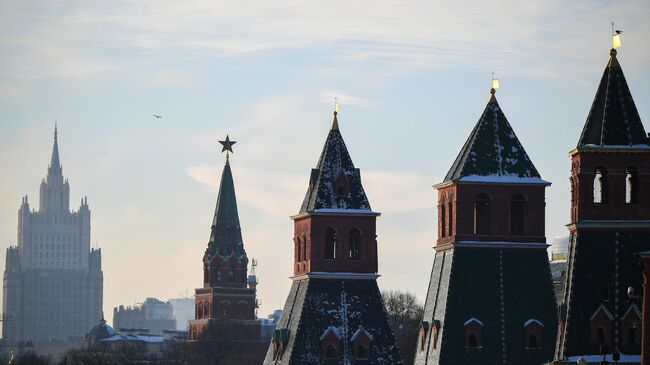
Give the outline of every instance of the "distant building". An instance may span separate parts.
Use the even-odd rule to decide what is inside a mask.
[[[261,340],[270,340],[272,337],[275,329],[280,319],[282,314],[282,310],[276,310],[271,314],[269,314],[267,318],[260,318],[261,328]]]
[[[149,334],[162,335],[164,331],[176,330],[176,321],[173,316],[173,310],[170,302],[164,302],[154,298],[147,298],[144,303],[134,306],[123,306],[115,307],[113,313],[113,326],[119,330],[126,329],[134,329],[147,330]]]
[[[189,328],[189,321],[193,319],[195,314],[194,305],[194,298],[175,298],[169,300],[170,305],[171,303],[173,317],[176,321],[176,330],[187,331]]]
[[[564,294],[567,264],[569,237],[565,236],[566,237],[554,237],[551,247],[550,246],[551,254],[550,262],[551,274],[557,303],[560,304]]]
[[[70,185],[63,175],[59,156],[57,131],[55,127],[53,150],[47,176],[41,181],[39,211],[31,209],[26,195],[23,199],[18,216],[18,244],[7,249],[3,288],[3,314],[12,320],[3,321],[3,336],[8,342],[31,341],[35,343],[58,340],[82,339],[87,332],[102,316],[103,276],[101,266],[101,249],[90,249],[90,210],[86,198],[82,199],[78,211],[70,211]]]

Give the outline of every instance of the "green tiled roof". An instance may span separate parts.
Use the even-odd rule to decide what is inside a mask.
[[[493,92],[485,109],[446,176],[444,181],[478,181],[507,182],[511,180],[532,183],[545,183],[530,159],[516,135],[499,105]]]
[[[625,146],[643,147],[648,148],[650,143],[624,75],[616,56],[616,50],[612,49],[610,53],[610,57],[602,77],[591,108],[578,143],[578,147],[589,146],[596,146],[603,147],[612,146],[616,147]]]

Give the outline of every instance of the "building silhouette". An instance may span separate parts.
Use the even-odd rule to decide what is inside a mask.
[[[556,359],[572,362],[581,357],[588,359],[602,359],[601,353],[608,354],[610,362],[614,353],[622,353],[626,361],[639,361],[641,349],[641,299],[643,276],[637,253],[650,250],[650,139],[645,130],[617,57],[617,51],[612,49],[577,146],[571,152],[571,221],[569,225],[570,238],[566,287],[561,307]],[[647,322],[649,313],[642,313]]]
[[[538,365],[552,359],[557,325],[556,304],[546,248],[545,227],[545,188],[551,184],[542,179],[513,130],[497,101],[493,88],[488,104],[443,181],[435,186],[438,192],[438,236],[434,261],[417,345],[415,364],[443,365],[460,364],[509,364]]]
[[[90,210],[86,198],[82,199],[78,211],[71,211],[69,205],[70,185],[64,178],[59,156],[57,131],[55,127],[53,150],[46,178],[41,181],[40,189],[39,210],[31,209],[27,195],[23,198],[18,214],[18,230],[17,245],[7,248],[3,287],[3,311],[5,315],[11,317],[12,321],[3,321],[3,338],[9,342],[31,341],[35,343],[56,340],[83,339],[86,334],[102,316],[103,276],[101,266],[101,249],[91,249]]]
[[[338,126],[337,115],[335,111],[333,123],[322,151],[317,167],[311,170],[309,186],[299,213],[292,217],[294,221],[294,271],[293,282],[264,361],[265,365],[282,364],[402,364],[397,346],[388,322],[382,298],[376,282],[378,269],[376,231],[376,219],[379,213],[372,211],[362,185],[360,170],[354,166]]]

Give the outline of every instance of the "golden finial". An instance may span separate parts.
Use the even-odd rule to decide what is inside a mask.
[[[335,108],[333,121],[331,130],[339,130],[338,122],[337,119],[337,115],[339,111],[339,105],[337,97],[335,97]]]
[[[611,24],[612,36],[612,49],[620,48],[622,44],[621,41],[621,34],[624,32],[621,30],[615,30],[614,28],[614,24],[615,24],[612,20]]]

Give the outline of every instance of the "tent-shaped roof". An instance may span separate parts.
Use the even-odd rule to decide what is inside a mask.
[[[444,180],[446,182],[452,181],[457,182],[494,182],[540,184],[549,184],[543,180],[518,139],[497,101],[495,95],[496,90],[492,89],[490,98],[486,107]]]
[[[591,108],[578,143],[578,147],[619,147],[650,148],[650,142],[641,120],[621,67],[617,59],[617,51],[613,48],[610,52],[610,57],[603,74]]]
[[[338,127],[337,114],[335,111],[332,128],[329,133],[316,168],[312,169],[309,186],[299,213],[324,211],[334,212],[371,212],[371,208],[362,185],[359,169],[355,168]]]

